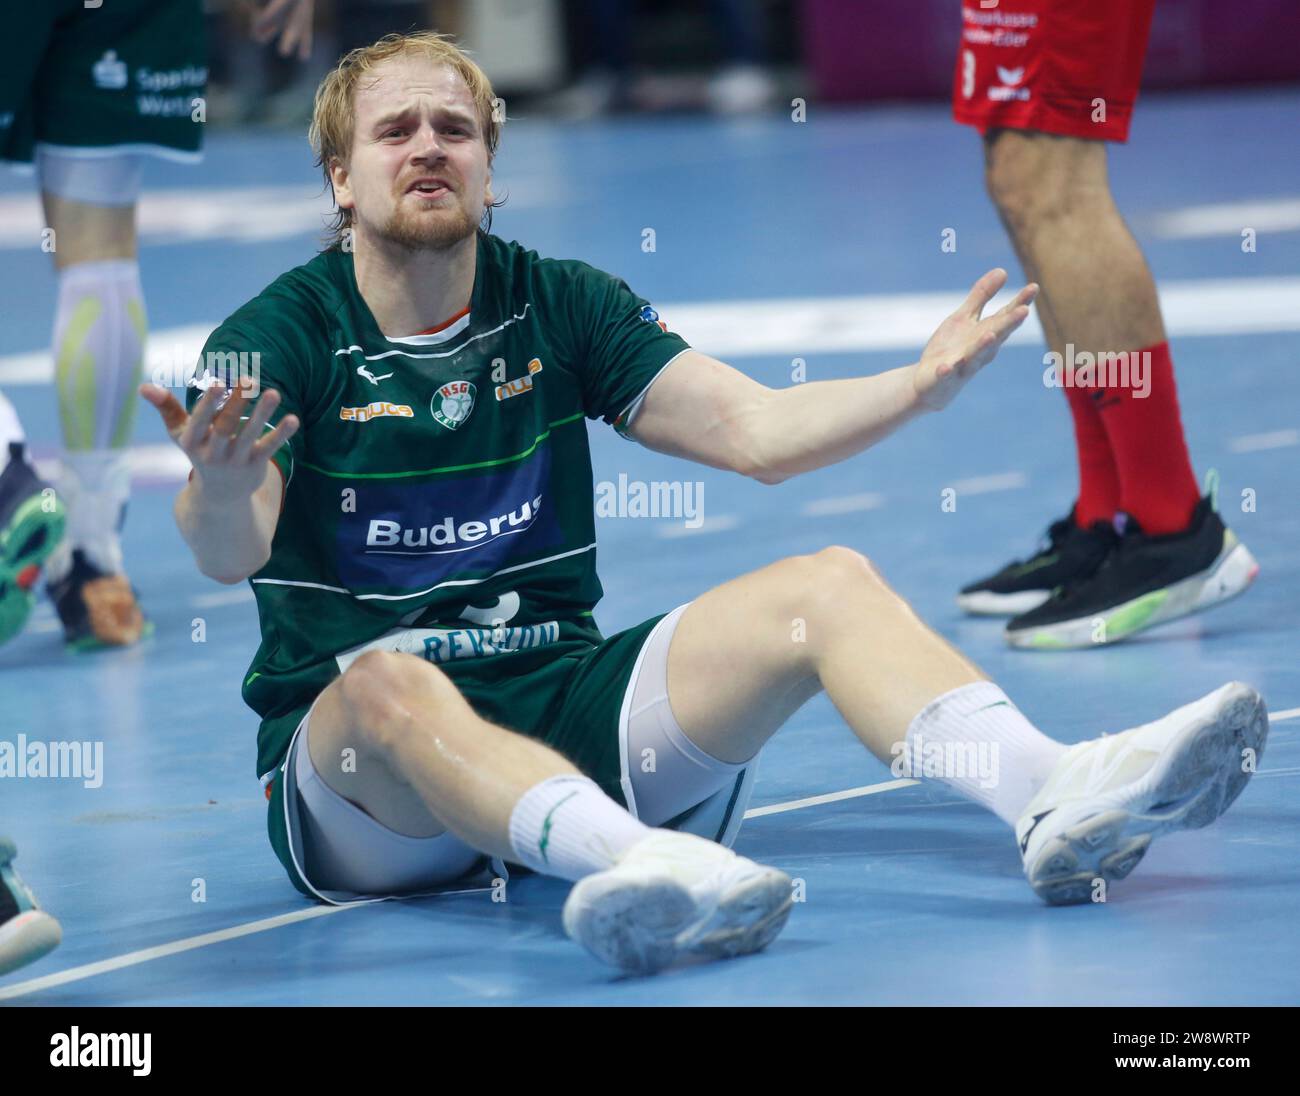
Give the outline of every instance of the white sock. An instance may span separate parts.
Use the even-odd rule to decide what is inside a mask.
[[[569,774],[551,777],[530,788],[514,806],[509,825],[510,842],[516,861],[540,873],[574,881],[612,866],[623,851],[652,832],[609,797],[589,777]]]
[[[9,445],[13,442],[25,442],[25,435],[16,411],[11,402],[0,391],[0,473],[7,466],[9,458]]]
[[[138,264],[133,260],[109,260],[76,264],[60,272],[53,342],[60,413],[65,447],[74,451],[125,447],[129,442],[139,397],[135,393],[141,374],[147,328]]]
[[[932,701],[910,722],[906,737],[906,748],[894,764],[895,775],[937,778],[960,793],[988,808],[1012,826],[1068,747],[1045,736],[1028,721],[1000,688],[988,681],[959,686]]]
[[[46,566],[48,580],[57,581],[70,570],[72,550],[80,547],[92,563],[107,573],[122,573],[123,565],[118,535],[129,491],[129,478],[124,449],[129,444],[139,397],[135,392],[141,376],[147,326],[137,261],[117,259],[76,264],[61,272],[53,340],[62,433],[66,450],[57,489],[68,511],[68,533]]]
[[[81,548],[89,561],[105,573],[120,575],[124,570],[119,534],[129,493],[130,471],[126,450],[97,450],[64,453],[56,483],[56,490],[67,511],[67,528],[65,536],[47,562],[46,573],[49,581],[57,582],[72,568],[72,549]]]

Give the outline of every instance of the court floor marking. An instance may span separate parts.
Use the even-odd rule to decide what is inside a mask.
[[[747,810],[744,816],[746,820],[753,818],[791,811],[807,807],[840,801],[898,789],[920,783],[913,779],[899,779],[801,799]]]
[[[1244,453],[1269,450],[1294,446],[1300,444],[1300,429],[1285,429],[1275,431],[1246,435],[1232,439],[1229,443],[1229,450],[1235,453]]]
[[[168,956],[257,933],[293,923],[333,914],[352,907],[314,906],[308,908],[128,953],[108,959],[76,967],[0,988],[0,1000],[7,1000],[41,990],[63,985]]]
[[[718,358],[890,351],[912,352],[927,342],[936,324],[962,301],[965,288],[929,292],[655,303],[657,310],[674,331],[682,333],[692,345]],[[1166,329],[1171,337],[1300,331],[1300,277],[1164,280],[1158,288]],[[179,387],[192,369],[215,322],[163,328],[150,334],[144,372],[155,383]],[[49,383],[54,377],[54,361],[48,348],[0,356],[0,387]],[[1044,336],[1034,314],[1009,339],[1011,345],[1041,345]],[[1004,289],[988,306],[989,312],[1010,301],[1013,292]]]
[[[123,955],[68,969],[0,988],[0,1001],[9,1000],[43,990],[68,984],[154,960],[274,929],[286,925],[339,913],[359,906],[315,906],[135,951]],[[746,810],[745,818],[749,819],[896,790],[920,783],[912,779],[898,779]],[[1271,713],[1270,723],[1300,717],[1300,707]],[[1286,770],[1278,770],[1276,775],[1289,775]]]

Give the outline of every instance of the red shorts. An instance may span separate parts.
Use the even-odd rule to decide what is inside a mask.
[[[982,134],[997,128],[1025,129],[1088,139],[1126,141],[1138,89],[1155,0],[963,0],[963,35],[957,59],[953,97],[954,118],[959,122],[976,126]]]

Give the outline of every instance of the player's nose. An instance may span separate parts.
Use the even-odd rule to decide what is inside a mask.
[[[413,136],[410,147],[412,160],[418,162],[428,162],[432,160],[439,160],[445,157],[445,151],[442,147],[440,137],[435,127],[426,122],[421,124],[418,130]]]

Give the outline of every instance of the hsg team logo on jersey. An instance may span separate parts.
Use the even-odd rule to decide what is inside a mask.
[[[452,381],[439,388],[431,400],[431,409],[434,419],[441,425],[451,430],[455,430],[469,417],[474,407],[476,388],[472,382],[464,381]]]

